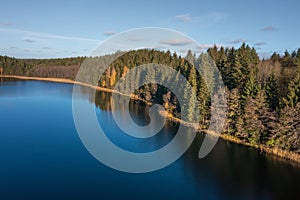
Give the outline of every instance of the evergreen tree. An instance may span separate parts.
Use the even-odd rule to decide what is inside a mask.
[[[244,42],[241,47],[237,50],[237,58],[239,61],[241,65],[241,71],[244,76],[248,76],[250,72],[251,62],[251,48],[247,45]]]
[[[261,109],[265,107],[265,97],[263,91],[260,90],[257,95],[255,99],[250,96],[248,96],[242,117],[242,124],[239,124],[238,131],[239,131],[238,136],[242,139],[252,144],[258,144],[262,142],[266,137],[267,139],[267,135],[265,131],[264,120],[262,119],[266,118],[261,114],[265,114]]]
[[[268,106],[270,109],[274,110],[278,107],[279,103],[279,98],[277,85],[274,74],[272,74],[267,80],[265,88],[265,90]]]
[[[181,117],[182,119],[191,123],[195,122],[195,106],[197,106],[196,103],[196,91],[191,87],[188,82],[187,82],[184,88],[182,88],[183,90],[183,103],[181,111]],[[191,90],[191,91],[188,90],[189,86],[190,86]]]
[[[248,142],[252,144],[256,144],[259,142],[260,136],[260,131],[261,123],[258,119],[258,117],[255,99],[249,96],[246,103],[244,113],[242,118],[243,122],[243,123],[242,127],[240,127],[238,136],[243,140]]]
[[[300,103],[296,103],[298,104],[294,107],[292,107],[286,106],[286,107],[282,109],[279,119],[279,125],[277,131],[274,135],[272,139],[274,142],[275,146],[282,149],[296,152],[300,153],[300,123],[299,125],[300,117]]]
[[[257,95],[255,99],[258,119],[260,122],[261,126],[259,130],[259,143],[261,144],[265,144],[270,138],[273,134],[273,126],[275,122],[276,124],[276,117],[275,113],[270,110],[267,105],[267,97],[264,91],[265,90],[260,90]]]
[[[249,97],[253,99],[257,94],[260,88],[258,82],[257,83],[257,78],[256,71],[252,70],[250,74],[242,90],[241,99],[241,101],[242,111],[245,106],[247,102],[247,99],[249,99]]]
[[[300,71],[299,69],[295,77],[291,81],[288,86],[288,92],[285,98],[282,99],[282,107],[286,107],[287,106],[291,107],[295,107],[296,105],[300,100]]]
[[[189,49],[185,58],[190,64],[194,65],[196,58],[195,56],[190,49]]]
[[[197,91],[197,78],[196,71],[194,67],[191,67],[190,72],[189,70],[188,80],[194,90]]]
[[[200,74],[204,81],[205,79],[206,87],[207,87],[209,91],[213,91],[215,88],[215,81],[216,77],[218,74],[215,69],[215,63],[207,53],[203,53],[199,55],[199,56],[196,63],[198,67]]]
[[[208,116],[209,108],[210,94],[204,79],[200,75],[200,77],[198,80],[198,85],[197,98],[199,105],[200,119],[200,121],[204,126],[205,122],[205,121]]]
[[[226,66],[225,66],[227,59],[224,47],[221,47],[218,53],[218,57],[216,61],[216,65],[222,76],[223,80],[225,80],[226,70]]]
[[[271,57],[271,59],[274,63],[275,62],[280,60],[280,55],[278,53],[274,52]]]
[[[240,85],[242,78],[241,64],[239,62],[237,58],[235,49],[233,48],[231,48],[228,53],[227,57],[227,61],[225,65],[226,70],[224,80],[225,85],[230,89],[238,88],[242,85]]]
[[[284,53],[284,56],[281,58],[280,62],[281,62],[283,67],[286,67],[293,66],[293,60],[290,53],[286,50]]]
[[[225,132],[229,134],[234,136],[237,132],[237,121],[241,114],[240,106],[239,93],[238,89],[234,89],[230,91],[227,91],[228,95],[228,108],[227,115],[226,128]]]
[[[218,61],[218,49],[216,45],[212,46],[214,47],[208,49],[207,51],[210,57],[216,62]]]

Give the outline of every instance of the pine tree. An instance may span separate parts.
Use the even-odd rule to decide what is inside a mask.
[[[197,84],[196,71],[194,67],[191,67],[190,72],[189,70],[188,80],[192,87],[196,92],[197,89]]]
[[[212,46],[214,47],[208,49],[207,51],[210,57],[216,62],[217,62],[218,58],[218,49],[216,45]]]
[[[242,90],[241,99],[241,101],[242,111],[245,106],[249,97],[254,98],[256,98],[255,97],[259,90],[260,88],[257,79],[256,71],[252,70],[250,74]]]
[[[237,121],[240,116],[241,112],[240,104],[239,95],[238,89],[234,89],[231,91],[227,91],[228,95],[228,108],[227,115],[226,128],[226,132],[231,135],[235,135],[237,132],[238,131],[237,126]]]
[[[200,122],[204,125],[205,121],[208,116],[209,108],[210,94],[205,81],[201,75],[198,79],[198,85],[197,98],[199,105],[200,118]]]
[[[274,62],[279,61],[280,57],[280,55],[278,53],[274,52],[271,57],[271,60]]]
[[[189,122],[193,123],[195,119],[195,106],[197,106],[196,103],[196,91],[192,88],[188,82],[187,82],[184,88],[182,88],[183,90],[183,103],[181,111],[181,119],[182,119]],[[192,89],[190,90],[186,89],[188,88]]]
[[[219,52],[218,53],[218,58],[216,62],[216,65],[221,74],[221,75],[223,79],[224,80],[225,80],[226,70],[226,66],[225,66],[227,59],[224,47],[221,47]]]
[[[237,58],[239,61],[241,65],[241,70],[242,74],[246,77],[249,75],[250,71],[249,66],[250,68],[251,62],[251,48],[247,45],[244,42],[241,47],[237,50]]]
[[[283,67],[287,67],[292,66],[292,59],[290,53],[286,50],[285,49],[284,55],[281,59],[281,62]]]
[[[261,122],[259,121],[257,111],[255,99],[249,96],[246,103],[244,113],[242,118],[243,120],[243,125],[244,126],[240,127],[239,134],[238,136],[242,139],[252,144],[256,144],[259,142],[260,136],[260,132]]]
[[[190,49],[189,49],[185,58],[191,65],[194,65],[196,58],[195,56]]]
[[[259,136],[259,143],[261,144],[265,144],[271,138],[274,133],[273,132],[273,127],[276,123],[277,118],[276,117],[276,112],[272,112],[272,110],[268,108],[267,103],[267,97],[264,90],[260,90],[257,95],[255,99],[258,118],[258,119],[260,122],[261,126],[259,130],[260,131]]]
[[[294,107],[291,107],[287,106],[281,110],[279,120],[280,124],[279,125],[276,133],[273,137],[272,139],[274,142],[275,146],[285,150],[300,152],[300,122],[299,124],[300,118],[300,103],[296,103],[298,104]]]
[[[296,75],[290,82],[288,86],[288,92],[285,98],[282,99],[282,107],[286,107],[287,106],[291,107],[295,107],[298,102],[300,102],[300,71],[299,69]]]
[[[234,48],[231,48],[228,53],[227,57],[227,61],[225,65],[226,72],[225,73],[224,82],[227,87],[231,90],[231,89],[240,87],[242,85],[240,85],[242,78],[241,65],[238,60],[236,54],[236,52]]]
[[[273,110],[274,110],[278,107],[279,103],[279,99],[277,83],[275,79],[275,77],[273,73],[267,80],[266,85],[264,89],[265,89],[266,97],[268,105],[269,108]]]
[[[205,80],[206,86],[207,87],[209,91],[213,91],[215,88],[216,76],[218,75],[217,71],[216,73],[215,64],[211,57],[206,53],[201,53],[197,59],[196,66],[198,66],[199,72],[200,72],[200,76]]]
[[[271,115],[269,111],[266,107],[266,97],[263,91],[259,90],[255,99],[250,96],[248,96],[242,117],[239,118],[237,122],[238,133],[237,136],[246,141],[252,144],[258,144],[265,143],[271,137],[269,132],[267,131],[266,127],[270,126],[272,124],[268,120]]]

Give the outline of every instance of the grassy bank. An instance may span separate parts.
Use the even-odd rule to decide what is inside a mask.
[[[252,144],[239,139],[239,138],[226,134],[219,134],[213,131],[203,129],[196,124],[188,123],[180,119],[175,117],[171,114],[164,111],[160,113],[165,116],[169,120],[170,120],[174,122],[182,123],[184,125],[189,126],[195,128],[198,132],[202,132],[216,137],[220,137],[222,139],[226,141],[229,141],[238,144],[254,148],[264,153],[276,156],[285,160],[289,160],[298,163],[296,164],[300,164],[300,154],[295,153],[293,152],[287,151],[277,148],[272,148],[265,146],[267,145],[262,145]]]

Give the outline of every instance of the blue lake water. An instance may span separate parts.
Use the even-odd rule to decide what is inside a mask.
[[[0,199],[85,199],[89,198],[98,199],[103,198],[143,199],[165,198],[184,199],[298,199],[300,194],[300,167],[295,164],[279,160],[273,156],[260,154],[257,150],[220,140],[210,154],[201,160],[197,157],[203,136],[199,133],[194,142],[185,154],[172,164],[158,171],[140,174],[133,174],[117,171],[104,165],[94,158],[85,148],[78,136],[73,119],[72,110],[72,93],[73,85],[68,84],[33,81],[3,80],[0,84]],[[116,125],[112,117],[109,102],[110,94],[98,92],[95,100],[91,98],[92,89],[82,88],[82,101],[96,106],[98,120],[110,140],[119,146],[130,151],[139,152],[146,152],[161,148],[173,138],[178,126],[171,122],[167,122],[161,132],[148,140],[133,138],[123,133]],[[145,124],[149,121],[148,112],[149,107],[133,104],[128,108],[137,124]]]

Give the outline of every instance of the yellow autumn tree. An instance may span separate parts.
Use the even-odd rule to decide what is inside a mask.
[[[115,85],[116,77],[117,74],[115,68],[113,67],[112,66],[110,70],[110,74],[109,78],[110,76],[109,80],[110,82],[109,83],[110,87],[113,87]]]

